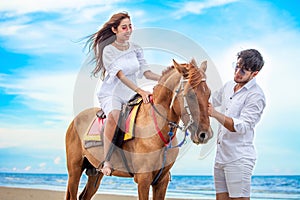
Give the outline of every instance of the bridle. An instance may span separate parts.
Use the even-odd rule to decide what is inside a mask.
[[[185,132],[194,122],[193,116],[192,116],[191,112],[190,107],[187,100],[186,95],[183,94],[183,105],[189,118],[189,120],[187,124],[180,128],[181,130]],[[188,83],[188,79],[184,79],[183,76],[180,80],[178,87],[175,91],[175,95],[173,96],[172,101],[170,105],[170,108],[173,107],[174,100],[175,100],[180,92],[184,90],[184,86],[187,81]],[[202,78],[199,82],[199,84],[206,81],[206,78]]]
[[[188,134],[187,130],[194,122],[193,116],[192,116],[189,104],[188,103],[186,95],[182,94],[183,96],[183,105],[189,118],[188,122],[182,126],[170,120],[165,116],[161,114],[155,106],[153,101],[154,100],[150,101],[153,109],[152,108],[152,113],[155,124],[156,129],[162,140],[165,144],[166,146],[170,146],[172,148],[180,147],[185,143],[186,139],[186,137]],[[170,136],[169,140],[166,140],[163,136],[159,128],[158,127],[156,117],[154,113],[154,111],[164,119],[167,121],[170,127],[169,136]],[[174,136],[173,129],[175,128],[179,128],[185,135],[182,142],[175,146],[172,146],[171,143]],[[185,83],[188,82],[188,79],[183,79],[185,78],[181,77],[179,84],[176,90],[175,91],[175,95],[173,95],[172,100],[170,106],[170,108],[172,108],[175,100],[184,89]],[[203,77],[199,82],[198,84],[202,83],[200,82],[204,82],[207,80]]]

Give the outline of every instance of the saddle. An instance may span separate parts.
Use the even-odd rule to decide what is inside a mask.
[[[114,136],[112,140],[112,144],[116,145],[117,147],[121,147],[124,142],[126,141],[134,138],[134,129],[136,116],[142,102],[143,102],[141,96],[137,94],[134,96],[128,102],[128,103],[122,105],[122,107],[118,121],[118,124],[115,131]]]
[[[121,147],[124,142],[133,139],[135,134],[134,132],[135,124],[135,119],[141,103],[142,103],[142,99],[140,95],[136,95],[128,101],[128,103],[123,104],[118,121],[118,124],[114,136],[112,143],[120,147]],[[96,114],[95,118],[91,123],[87,131],[84,136],[84,140],[85,148],[89,148],[97,146],[103,146],[103,135],[106,117],[106,115],[101,108]]]

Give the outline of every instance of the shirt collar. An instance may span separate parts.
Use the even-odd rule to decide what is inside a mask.
[[[248,90],[256,84],[256,79],[254,76],[254,78],[249,81],[249,82],[244,85],[244,87]]]
[[[256,84],[256,78],[255,77],[249,81],[241,88],[236,92],[238,92],[244,90],[244,87],[247,91],[248,90]],[[235,93],[234,90],[234,88],[237,83],[235,81],[231,81],[233,82],[232,88],[232,92]]]

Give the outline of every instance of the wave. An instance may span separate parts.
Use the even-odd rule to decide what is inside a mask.
[[[264,199],[275,199],[279,200],[288,199],[300,199],[300,176],[253,176],[252,181],[251,199],[257,200]],[[190,199],[194,199],[202,197],[214,199],[215,195],[213,176],[189,176],[173,175],[168,187],[167,196],[171,198],[176,197],[180,198],[185,197]],[[0,173],[0,186],[15,187],[25,188],[48,189],[62,191],[66,190],[67,181],[68,177],[67,174],[42,174],[20,173]],[[137,184],[130,178],[108,177],[104,177],[102,181],[101,186],[97,193],[101,193],[137,195]],[[83,189],[87,180],[87,176],[82,176],[79,188],[81,190]]]

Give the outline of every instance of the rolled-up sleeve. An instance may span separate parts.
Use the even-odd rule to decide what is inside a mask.
[[[245,104],[241,111],[239,119],[234,117],[232,118],[234,122],[234,127],[237,133],[242,134],[244,134],[248,132],[246,131],[253,130],[255,126],[259,121],[266,105],[265,99],[263,95],[260,95],[259,93],[255,93],[253,94],[249,94],[247,98],[246,99]]]

